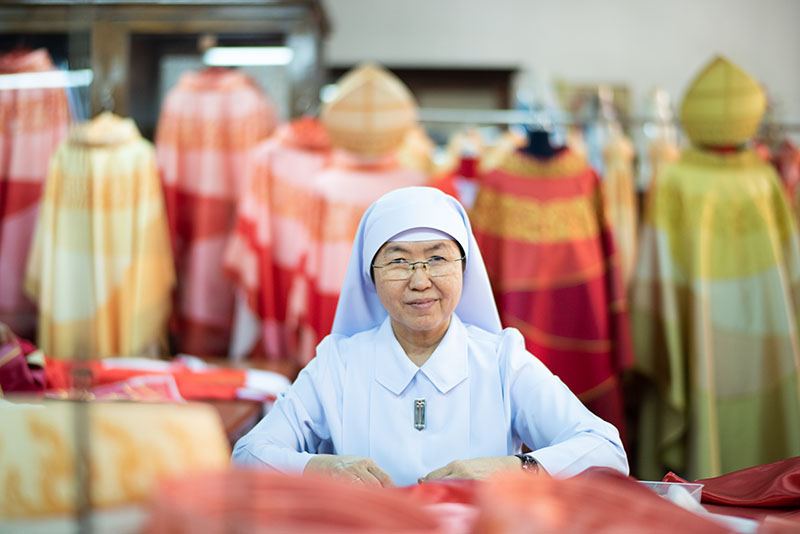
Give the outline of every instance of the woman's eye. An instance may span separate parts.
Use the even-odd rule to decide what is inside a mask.
[[[443,263],[447,261],[444,257],[439,256],[435,256],[428,259],[429,264],[430,263]]]
[[[405,259],[399,258],[401,259],[394,259],[389,261],[388,264],[389,265],[403,265],[408,263]]]

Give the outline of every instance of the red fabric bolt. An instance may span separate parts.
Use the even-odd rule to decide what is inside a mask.
[[[434,533],[439,531],[438,522],[415,500],[401,493],[371,489],[346,481],[317,476],[296,476],[260,471],[233,470],[226,472],[198,474],[166,482],[161,488],[153,502],[149,521],[143,532],[150,534],[176,534],[200,532],[210,534],[235,532],[243,534],[261,532],[279,533],[314,532],[336,533],[343,532],[363,532]]]
[[[651,534],[693,533],[712,534],[730,532],[725,527],[686,510],[660,497],[633,479],[609,469],[595,468],[573,478],[564,480],[513,472],[487,481],[479,490],[480,513],[473,532],[477,534],[523,533],[618,534],[638,534],[644,532]]]

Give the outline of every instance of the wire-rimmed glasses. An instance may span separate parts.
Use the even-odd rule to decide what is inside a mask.
[[[397,259],[390,261],[383,265],[372,265],[373,268],[382,270],[383,278],[390,281],[398,280],[406,280],[412,277],[418,265],[423,266],[425,271],[429,276],[434,277],[446,276],[455,273],[458,267],[458,262],[465,260],[465,256],[451,260],[440,256],[435,256],[423,261],[410,262],[404,259]]]

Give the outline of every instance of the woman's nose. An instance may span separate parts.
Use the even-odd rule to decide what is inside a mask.
[[[409,282],[409,286],[413,288],[426,287],[430,286],[430,277],[424,264],[417,264],[413,270],[410,277]]]

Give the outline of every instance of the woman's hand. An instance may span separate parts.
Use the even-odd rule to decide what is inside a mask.
[[[485,479],[497,472],[514,470],[519,471],[521,468],[521,460],[515,456],[506,456],[504,457],[492,457],[478,458],[466,460],[457,460],[435,470],[418,480],[420,482],[426,482],[441,479]]]
[[[314,472],[323,473],[337,477],[351,480],[355,482],[369,486],[391,487],[395,486],[390,476],[377,465],[372,459],[354,455],[340,455],[318,454],[313,456],[306,465],[304,473]]]

